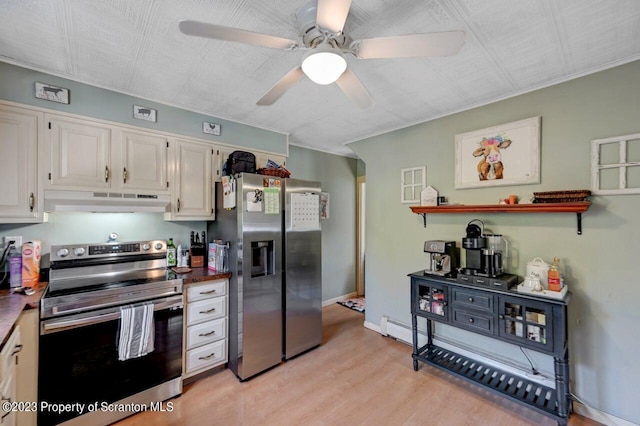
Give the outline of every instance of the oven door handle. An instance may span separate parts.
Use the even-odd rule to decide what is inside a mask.
[[[120,319],[121,315],[120,306],[85,314],[81,314],[63,318],[47,320],[41,322],[41,327],[40,334],[44,335],[71,329],[100,323]],[[154,301],[154,311],[159,311],[173,309],[183,309],[183,304],[182,295]],[[132,306],[142,305],[145,303],[139,303]]]

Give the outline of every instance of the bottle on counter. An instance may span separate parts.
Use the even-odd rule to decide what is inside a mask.
[[[561,274],[559,268],[559,258],[555,257],[553,263],[550,268],[548,272],[548,290],[553,291],[559,292],[562,288],[562,283]]]
[[[181,244],[180,243],[177,247],[176,254],[176,266],[180,267],[183,266],[183,252]]]
[[[167,246],[167,251],[166,255],[167,261],[167,267],[172,267],[176,266],[177,259],[176,254],[176,246],[174,245],[173,238],[169,238]]]

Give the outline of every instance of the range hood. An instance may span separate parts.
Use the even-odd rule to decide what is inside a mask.
[[[57,212],[61,211],[72,212],[103,212],[112,213],[135,212],[158,212],[163,213],[167,211],[170,203],[170,194],[159,195],[149,194],[130,194],[111,192],[78,191],[66,190],[44,190],[44,210],[47,212]]]

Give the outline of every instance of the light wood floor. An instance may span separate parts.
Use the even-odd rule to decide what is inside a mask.
[[[244,383],[239,382],[234,374],[226,370],[186,386],[181,397],[174,399],[174,412],[144,412],[119,422],[117,426],[150,425],[395,425],[505,425],[555,425],[553,420],[423,364],[417,373],[413,371],[410,346],[385,337],[363,327],[364,315],[336,304],[323,309],[323,343],[320,347],[280,365]],[[572,413],[569,422],[570,426],[598,425],[590,420]]]

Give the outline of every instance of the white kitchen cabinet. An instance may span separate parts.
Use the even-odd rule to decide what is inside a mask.
[[[190,284],[186,285],[185,300],[185,307],[186,311],[184,329],[184,352],[183,379],[202,373],[228,362],[228,313],[227,309],[228,301],[228,278],[216,280]]]
[[[167,192],[169,187],[168,172],[168,155],[169,143],[166,137],[152,133],[126,130],[122,130],[121,135],[121,176],[120,182],[123,189],[142,190],[157,192]]]
[[[175,145],[173,151],[174,158],[173,163],[174,167],[173,186],[171,191],[172,199],[171,211],[166,217],[170,220],[215,220],[214,199],[213,195],[214,189],[212,172],[216,158],[216,147],[210,144],[180,139],[170,142]]]
[[[17,355],[19,358],[16,369],[16,391],[17,401],[27,401],[31,402],[38,401],[38,395],[37,391],[38,381],[38,353],[39,331],[39,309],[27,309],[23,311],[18,320],[18,325],[20,329],[20,342],[22,346],[20,351]],[[37,422],[37,412],[32,410],[22,410],[17,413],[17,424],[20,426],[36,426]]]
[[[17,410],[12,410],[12,406],[6,407],[6,402],[13,403],[18,402],[17,397],[17,375],[16,371],[17,361],[17,356],[21,349],[20,329],[17,325],[0,352],[0,398],[3,404],[0,410],[0,423],[3,426],[13,426],[17,424]]]
[[[48,123],[49,132],[50,170],[48,176],[48,184],[54,188],[107,190],[111,187],[112,174],[111,165],[111,140],[112,130],[110,126],[87,120],[83,120],[46,114],[45,119]]]
[[[42,220],[41,198],[38,191],[38,175],[37,160],[38,138],[43,116],[40,112],[0,104],[0,180],[3,184],[0,193],[0,223],[17,222],[37,222]]]
[[[169,191],[168,168],[168,155],[169,145],[168,138],[161,134],[127,129],[92,120],[47,114],[45,118],[49,130],[48,147],[49,166],[47,187],[55,189],[110,191],[119,191],[131,193],[165,193]]]

